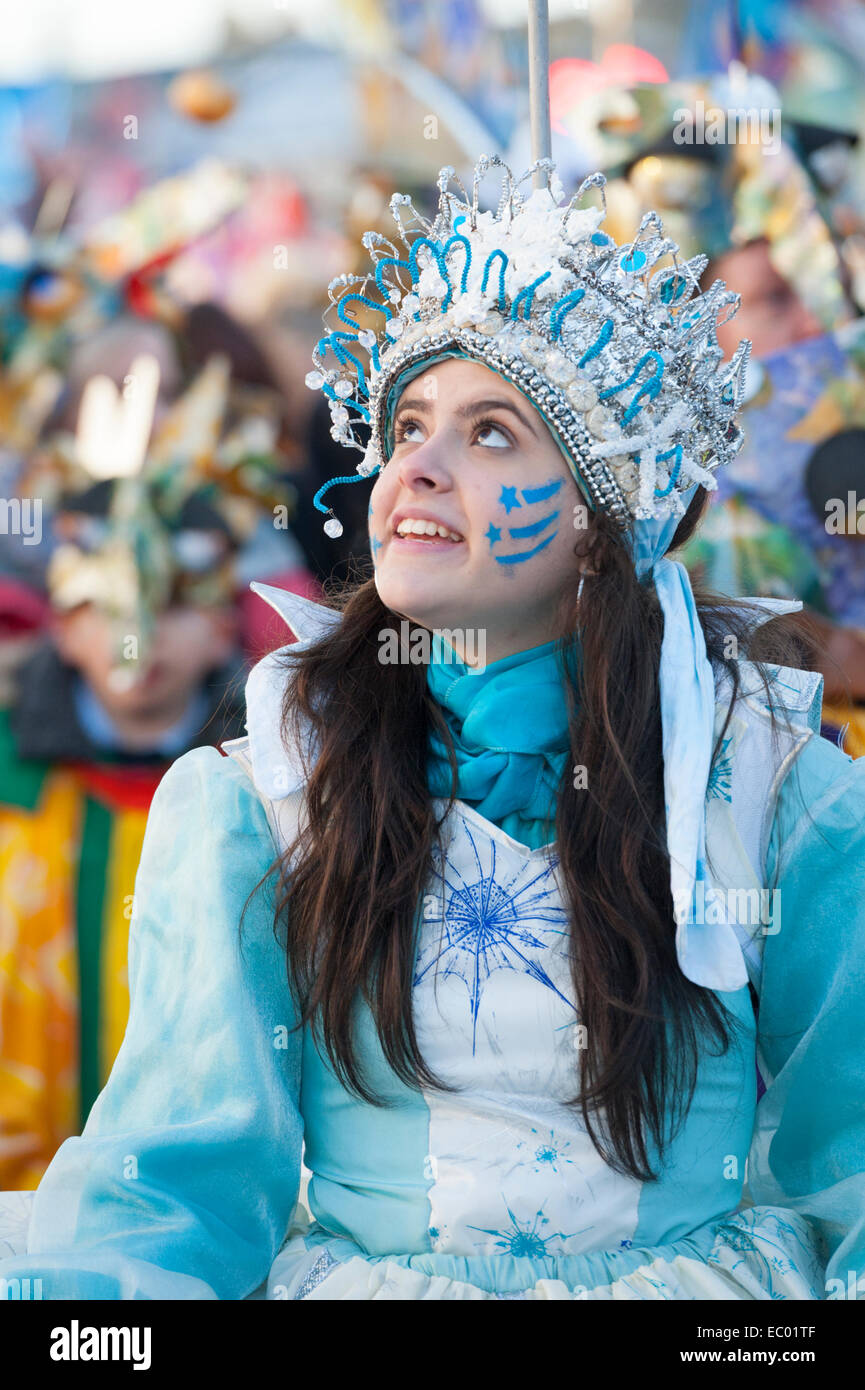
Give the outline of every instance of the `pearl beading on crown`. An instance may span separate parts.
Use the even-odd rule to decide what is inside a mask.
[[[329,480],[315,497],[316,508],[330,512],[320,499],[330,486],[372,475],[388,457],[389,392],[403,371],[449,349],[458,349],[489,366],[525,393],[565,445],[588,501],[623,521],[683,513],[682,495],[696,483],[715,489],[714,471],[739,451],[744,437],[733,419],[743,400],[750,342],[742,340],[730,362],[724,363],[716,328],[734,315],[740,300],[719,279],[703,294],[698,282],[707,262],[703,255],[683,262],[655,212],[646,212],[632,242],[619,246],[600,228],[606,214],[603,174],[589,175],[567,205],[551,161],[541,160],[517,180],[497,156],[483,156],[475,167],[471,201],[450,167],[439,172],[439,212],[431,224],[416,211],[407,195],[393,194],[391,209],[404,252],[379,233],[367,232],[362,241],[373,263],[367,275],[341,275],[329,285],[330,305],[306,383],[329,397],[334,439],[365,454],[354,475]],[[502,192],[496,212],[479,212],[480,182],[494,165],[502,170]],[[379,332],[361,328],[348,310],[359,303],[383,320]],[[548,170],[549,186],[525,196],[518,189],[539,167]],[[579,206],[589,189],[599,189],[604,208]],[[371,426],[369,446],[354,431],[361,421]],[[342,528],[332,514],[324,530],[338,536]]]

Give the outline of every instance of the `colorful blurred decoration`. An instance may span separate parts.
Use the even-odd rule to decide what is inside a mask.
[[[167,327],[181,343],[189,306],[206,301],[222,303],[239,321],[258,322],[289,301],[295,309],[315,302],[341,262],[344,238],[312,224],[306,203],[296,184],[280,174],[250,178],[218,160],[205,160],[184,173],[150,185],[124,209],[75,234],[55,228],[29,234],[14,225],[0,231],[0,447],[26,457],[33,449],[69,381],[68,368],[76,346],[90,340],[126,310]]]
[[[204,123],[214,123],[224,120],[235,108],[237,99],[233,91],[223,79],[210,70],[202,69],[180,74],[171,84],[168,90],[168,98],[175,110],[191,119]]]
[[[229,429],[224,428],[229,399],[228,359],[214,356],[151,433],[159,372],[155,359],[141,358],[132,368],[123,397],[107,377],[90,380],[82,400],[76,437],[58,434],[45,446],[25,482],[40,496],[52,493],[64,536],[51,557],[47,576],[52,605],[64,610],[91,601],[110,618],[116,657],[114,683],[118,689],[133,682],[143,666],[159,611],[176,601],[207,605],[233,600],[237,587],[232,551],[250,536],[263,512],[286,523],[294,510],[294,489],[278,480],[277,423],[261,412],[245,414]],[[233,544],[219,543],[219,538],[191,534],[183,522],[184,507],[193,498],[208,504],[215,526],[220,526]],[[104,517],[76,513],[75,498],[100,481],[110,484],[110,499]]]
[[[687,256],[701,250],[711,258],[765,237],[773,265],[826,330],[837,328],[852,317],[843,290],[842,265],[829,228],[819,209],[816,189],[803,163],[781,133],[779,96],[766,81],[736,64],[728,75],[633,89],[621,97],[630,101],[630,130],[608,134],[600,122],[596,134],[605,144],[611,176],[607,196],[612,234],[631,223],[636,210],[647,205],[659,208],[669,232]]]
[[[102,279],[122,287],[127,303],[136,313],[162,321],[179,331],[186,306],[207,300],[220,303],[241,322],[256,322],[289,301],[295,308],[317,302],[344,253],[344,240],[337,232],[313,223],[306,199],[295,181],[282,173],[250,174],[217,159],[206,159],[184,173],[151,185],[125,208],[84,233],[82,255]]]
[[[721,502],[710,506],[705,519],[695,537],[678,555],[697,581],[711,590],[722,594],[755,596],[802,601],[821,613],[827,611],[816,563],[806,546],[796,540],[787,528],[768,520],[745,501],[741,494],[733,493]]]
[[[633,136],[642,128],[642,117],[632,94],[636,90],[670,81],[666,65],[651,51],[625,42],[606,45],[599,59],[566,56],[554,59],[549,65],[549,90],[552,157],[565,187],[577,186],[588,173],[612,169],[631,152]],[[510,167],[526,167],[534,156],[531,144],[529,119],[527,114],[512,128],[505,158]]]
[[[551,126],[553,131],[575,140],[585,158],[599,167],[606,167],[626,153],[634,136],[639,134],[642,124],[640,111],[629,90],[641,84],[663,84],[670,80],[663,64],[647,50],[623,44],[609,46],[599,63],[580,58],[563,58],[552,62],[549,70]]]
[[[220,304],[239,321],[252,325],[288,306],[294,311],[318,305],[327,283],[342,265],[346,247],[344,235],[314,218],[307,200],[296,181],[286,174],[277,172],[251,177],[242,206],[171,259],[161,273],[160,288],[176,305],[207,301]]]
[[[681,49],[681,61],[693,70],[707,73],[726,68],[731,61],[745,61],[750,69],[768,78],[780,93],[785,115],[792,121],[853,131],[861,126],[863,111],[863,75],[865,71],[865,17],[859,4],[844,0],[739,0],[716,8],[709,23],[704,6],[692,3]]]
[[[860,312],[865,310],[865,154],[861,137],[865,124],[865,11],[861,5],[844,0],[796,0],[737,0],[736,4],[719,8],[710,26],[706,24],[703,6],[691,6],[689,29],[683,45],[683,60],[697,71],[708,72],[733,60],[744,60],[752,72],[761,74],[774,85],[784,117],[785,129],[815,187],[820,211],[836,235],[839,253],[848,277],[849,289]]]
[[[85,293],[81,280],[72,273],[64,270],[52,270],[47,267],[40,267],[32,272],[22,289],[21,310],[29,318],[37,323],[55,324],[66,318],[80,305]]]
[[[242,205],[248,191],[248,179],[236,169],[217,159],[205,159],[188,171],[151,185],[126,207],[87,232],[83,239],[83,250],[97,273],[105,279],[118,279],[176,252],[211,230]]]
[[[64,201],[59,226],[43,214],[52,202],[52,186],[48,185],[32,233],[10,223],[0,234],[0,449],[24,454],[33,447],[63,388],[64,373],[73,345],[102,327],[116,307],[116,297],[88,269],[73,238],[63,231],[62,220],[69,201]]]
[[[64,387],[64,375],[74,346],[91,337],[120,313],[125,303],[141,316],[156,319],[177,330],[181,326],[185,306],[166,282],[166,273],[195,240],[219,227],[243,202],[248,192],[248,180],[218,161],[208,160],[182,175],[153,184],[127,207],[83,233],[64,230],[42,214],[52,201],[52,185],[47,188],[32,234],[11,227],[0,240],[0,446],[24,455],[33,449]]]
[[[24,355],[4,370],[0,370],[0,449],[24,453],[33,446],[63,389],[63,374],[38,360]]]

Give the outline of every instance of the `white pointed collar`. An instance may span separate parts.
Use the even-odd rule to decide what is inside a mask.
[[[266,655],[253,668],[246,682],[246,723],[254,780],[261,793],[276,800],[285,797],[302,785],[304,777],[298,752],[287,749],[283,744],[280,729],[282,705],[286,676],[285,655],[314,642],[326,631],[342,620],[338,611],[287,590],[255,581],[248,586],[278,613],[297,640]],[[763,614],[755,615],[754,626],[780,614],[796,611],[802,607],[799,602],[765,599],[749,599],[763,610]],[[800,693],[806,707],[812,706],[814,699],[813,683],[821,680],[810,673],[802,673],[812,683]]]
[[[253,580],[248,587],[262,598],[279,614],[298,641],[306,641],[316,638],[329,628],[340,622],[341,616],[339,612],[293,592]]]
[[[281,735],[282,702],[286,678],[286,655],[317,640],[324,632],[341,621],[341,613],[314,601],[278,587],[253,581],[249,587],[278,613],[297,640],[266,654],[253,668],[246,682],[246,724],[254,782],[262,794],[273,799],[284,798],[303,784],[304,776],[299,751],[286,748]]]

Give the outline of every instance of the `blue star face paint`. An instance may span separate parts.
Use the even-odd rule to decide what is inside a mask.
[[[495,557],[498,564],[512,566],[531,558],[547,547],[555,538],[558,532],[557,522],[560,515],[558,509],[544,514],[519,526],[503,528],[496,527],[492,522],[486,534],[492,548],[500,539],[505,528],[510,541],[519,542],[533,540],[549,531],[538,543],[527,548],[509,547]],[[503,486],[499,501],[509,515],[512,510],[539,507],[557,494],[561,488],[563,479],[557,478],[540,486],[521,488]]]
[[[521,507],[522,504],[517,500],[517,489],[512,487],[503,486],[500,498],[500,505],[504,506],[508,515],[513,509]]]

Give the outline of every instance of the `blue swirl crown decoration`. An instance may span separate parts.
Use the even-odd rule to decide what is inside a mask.
[[[374,475],[390,455],[390,392],[402,373],[427,359],[452,352],[479,360],[519,388],[538,409],[565,454],[586,502],[628,524],[631,520],[680,516],[695,484],[715,489],[714,471],[737,455],[744,438],[734,419],[744,397],[750,341],[742,340],[728,363],[717,341],[717,327],[735,314],[740,299],[718,279],[703,293],[699,282],[708,258],[681,259],[655,211],[644,214],[632,242],[620,246],[601,229],[606,213],[604,174],[588,175],[568,203],[551,160],[538,161],[518,181],[498,156],[482,156],[475,167],[471,199],[452,168],[443,168],[438,177],[439,209],[432,224],[416,211],[408,195],[394,194],[390,204],[400,246],[373,230],[362,237],[373,266],[365,275],[341,275],[330,283],[324,333],[315,348],[306,384],[329,397],[334,439],[364,454],[355,474],[332,479],[316,493],[315,508],[329,516],[324,529],[332,537],[343,529],[322,498],[328,488]],[[479,211],[481,181],[494,168],[501,173],[501,193],[496,211]],[[525,194],[519,190],[539,167],[548,172],[548,186]],[[597,190],[603,207],[581,205],[590,191]],[[362,305],[371,327],[360,327],[357,316]],[[369,426],[369,445],[357,433],[358,427]]]

